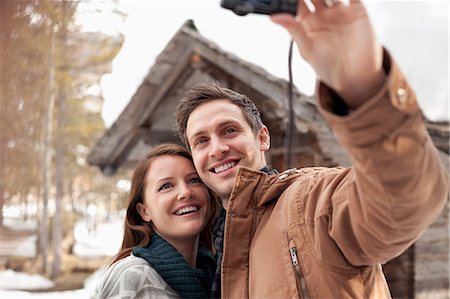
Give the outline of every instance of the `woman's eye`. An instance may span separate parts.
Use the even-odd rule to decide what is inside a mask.
[[[194,177],[196,178],[192,178],[188,181],[192,184],[198,184],[203,182],[199,179],[201,178]]]
[[[166,183],[162,185],[158,190],[159,191],[161,191],[172,187],[172,184],[170,183]]]

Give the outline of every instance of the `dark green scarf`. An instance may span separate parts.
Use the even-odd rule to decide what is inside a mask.
[[[145,259],[178,294],[184,298],[209,298],[213,277],[216,265],[211,252],[205,248],[199,248],[197,259],[197,268],[193,269],[189,266],[184,258],[171,244],[155,233],[152,233],[150,244],[146,247],[134,247],[132,251],[133,255]]]

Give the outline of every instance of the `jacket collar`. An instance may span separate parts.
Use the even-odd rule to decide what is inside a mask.
[[[233,213],[242,214],[250,208],[263,209],[266,204],[271,201],[278,198],[292,183],[295,180],[306,173],[311,172],[312,168],[298,169],[290,169],[280,173],[269,175],[262,171],[256,171],[246,167],[241,166],[238,171],[234,188],[230,196],[228,207],[228,211],[233,211]],[[241,200],[240,198],[245,198]]]

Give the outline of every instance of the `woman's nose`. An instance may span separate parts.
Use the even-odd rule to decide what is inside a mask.
[[[181,184],[179,189],[178,196],[177,196],[179,200],[186,199],[190,199],[193,195],[193,193],[190,187],[189,186],[185,184]]]

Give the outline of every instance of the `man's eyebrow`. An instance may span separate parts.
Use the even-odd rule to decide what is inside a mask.
[[[230,124],[239,124],[239,122],[235,120],[224,120],[223,122],[219,123],[217,127],[221,128],[222,127],[226,126]],[[189,140],[196,137],[200,135],[202,135],[206,133],[206,130],[200,130],[202,131],[195,132],[193,135],[189,136],[188,135],[188,140]]]
[[[204,133],[207,132],[203,130],[198,132],[197,132],[191,136],[187,136],[189,141],[191,139],[192,139],[200,135],[206,134]]]
[[[229,124],[235,123],[239,123],[235,120],[227,120],[219,124],[219,126],[225,126]]]

